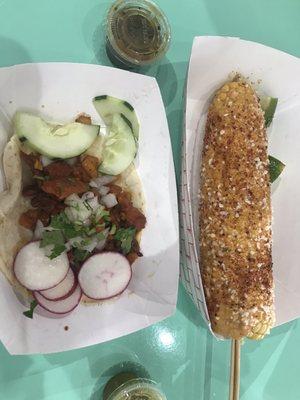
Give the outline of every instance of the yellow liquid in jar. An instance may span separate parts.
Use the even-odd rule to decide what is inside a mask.
[[[112,6],[108,19],[107,44],[108,55],[113,62],[117,60],[126,65],[131,66],[137,66],[151,63],[164,54],[168,47],[170,38],[170,34],[169,27],[163,15],[157,7],[149,2],[140,2],[142,6],[138,6],[139,2],[118,2],[119,6]]]

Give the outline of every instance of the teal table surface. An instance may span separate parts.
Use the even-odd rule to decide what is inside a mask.
[[[59,400],[100,399],[104,383],[117,371],[129,364],[140,363],[150,376],[160,383],[169,400],[223,400],[228,398],[230,343],[213,339],[195,308],[180,285],[177,309],[175,315],[156,325],[126,337],[103,344],[77,350],[49,355],[21,356],[10,356],[0,343],[0,399],[29,400]],[[183,103],[182,97],[186,73],[193,37],[197,35],[230,35],[260,42],[300,57],[300,0],[160,0],[159,3],[169,18],[172,30],[172,43],[167,56],[160,65],[149,69],[148,74],[156,77],[161,88],[169,124],[177,175],[180,168],[180,145]],[[58,61],[80,62],[110,65],[103,48],[103,19],[110,2],[99,0],[0,0],[0,66],[29,62]],[[300,352],[300,321],[295,321],[275,329],[263,342],[246,342],[242,348],[241,373],[241,400],[300,400],[299,366]]]

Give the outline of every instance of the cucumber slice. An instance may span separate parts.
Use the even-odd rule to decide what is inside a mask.
[[[108,135],[106,136],[102,156],[102,162],[99,167],[99,171],[105,174],[112,175],[117,175],[124,171],[132,162],[136,153],[136,144],[130,128],[127,123],[126,123],[122,114],[113,114],[110,131]]]
[[[51,158],[71,158],[79,155],[89,148],[96,138],[99,132],[99,126],[95,125],[87,125],[75,122],[64,125],[56,125],[48,123],[38,116],[23,112],[17,112],[14,118],[14,128],[15,132],[22,142],[25,138],[30,147],[42,154]]]
[[[138,140],[139,134],[139,124],[137,116],[133,107],[126,101],[111,96],[105,95],[94,97],[93,103],[95,108],[106,125],[110,126],[112,122],[112,116],[115,114],[122,114],[127,123],[131,129],[134,136],[136,140]]]
[[[275,98],[266,96],[260,99],[261,106],[264,112],[265,124],[266,127],[269,127],[273,119],[276,109],[278,101],[278,98]]]
[[[100,135],[98,135],[95,140],[92,144],[86,151],[84,154],[92,156],[98,158],[99,162],[102,158],[102,155],[104,143],[104,136]]]
[[[269,168],[270,180],[272,184],[280,175],[284,169],[285,168],[285,164],[284,164],[279,160],[274,157],[269,155],[268,157],[269,159]]]

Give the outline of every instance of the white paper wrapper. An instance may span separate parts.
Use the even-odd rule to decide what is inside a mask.
[[[11,118],[17,109],[30,110],[43,116],[47,119],[65,122],[72,120],[78,113],[85,112],[91,115],[95,123],[102,123],[92,104],[93,96],[107,94],[125,99],[134,106],[140,120],[140,136],[138,157],[136,161],[136,166],[143,185],[146,204],[147,225],[142,235],[141,248],[144,256],[133,265],[133,278],[128,289],[124,294],[117,299],[91,306],[81,305],[70,314],[59,318],[52,318],[37,310],[32,321],[21,314],[27,308],[20,303],[4,277],[0,273],[0,313],[2,321],[0,325],[0,339],[11,354],[48,353],[78,348],[114,339],[146,327],[171,315],[176,307],[179,261],[178,222],[177,199],[172,153],[165,111],[157,83],[153,78],[112,68],[92,65],[59,63],[47,63],[45,64],[30,64],[0,69],[0,121],[3,126],[0,132],[0,147],[6,140],[6,132]],[[0,190],[4,188],[3,178],[0,182]],[[66,332],[65,326],[70,327]]]
[[[182,241],[181,252],[182,252],[181,277],[184,285],[209,326],[210,326],[199,269],[197,208],[198,208],[199,169],[207,110],[215,91],[219,88],[237,72],[249,79],[259,93],[280,98],[272,125],[269,129],[269,153],[285,163],[286,167],[282,175],[272,186],[273,228],[273,260],[275,284],[276,325],[280,325],[296,318],[300,317],[300,270],[299,266],[300,254],[300,169],[299,165],[300,143],[299,127],[300,123],[300,59],[260,44],[234,38],[220,37],[196,37],[193,44],[189,67],[186,94],[186,110],[182,160],[181,205],[182,212],[180,224]]]

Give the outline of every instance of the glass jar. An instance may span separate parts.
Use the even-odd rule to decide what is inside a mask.
[[[133,372],[132,369],[121,372],[111,378],[107,383],[104,388],[103,393],[103,400],[167,400],[163,393],[159,390],[156,383],[150,379],[140,375],[140,373],[144,375],[144,371],[139,368],[139,373],[135,367]]]
[[[137,378],[135,379],[131,379],[124,383],[112,392],[109,396],[107,400],[167,400],[164,394],[158,389],[157,384],[153,381],[148,379],[142,378]]]
[[[117,0],[110,8],[107,16],[106,27],[106,48],[107,54],[113,64],[122,68],[133,69],[149,65],[155,62],[164,56],[169,47],[171,35],[168,20],[161,10],[155,4],[148,0]]]

